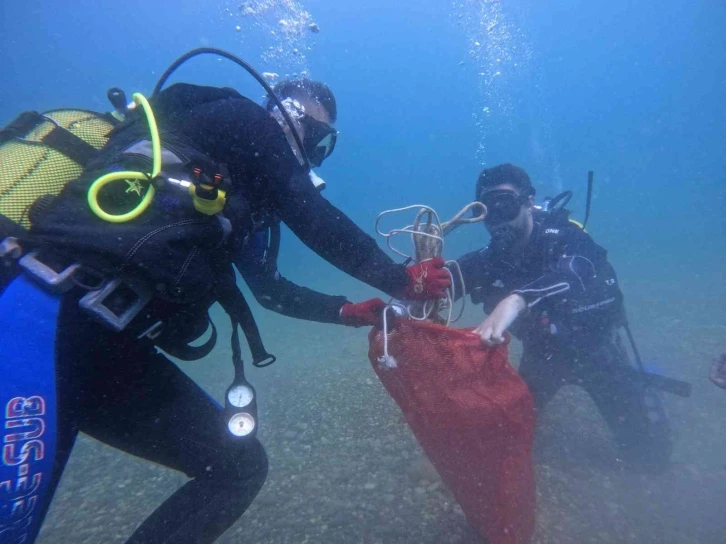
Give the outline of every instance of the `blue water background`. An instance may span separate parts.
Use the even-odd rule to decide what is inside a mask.
[[[336,153],[320,171],[330,187],[325,195],[369,231],[379,210],[415,202],[432,203],[446,217],[472,198],[474,181],[482,163],[514,162],[526,168],[537,185],[539,197],[573,188],[575,217],[583,217],[586,171],[594,169],[596,181],[590,230],[611,253],[622,276],[668,271],[678,281],[691,284],[696,273],[710,275],[724,268],[725,123],[726,9],[720,2],[667,0],[656,7],[627,1],[469,2],[336,2],[312,0],[303,4],[322,31],[307,41],[306,64],[312,75],[329,83],[338,98],[340,139]],[[112,85],[149,92],[160,72],[180,53],[201,45],[220,46],[242,56],[263,70],[291,73],[296,65],[276,66],[260,61],[260,53],[270,45],[270,36],[246,24],[236,3],[203,1],[115,3],[89,1],[45,2],[4,2],[0,35],[4,77],[0,86],[0,123],[22,110],[69,106],[106,109],[105,90]],[[354,294],[368,292],[328,267],[287,236],[282,268],[295,266],[294,279],[321,288],[338,284]],[[494,47],[514,58],[488,86],[482,84],[482,60],[469,55],[471,37],[486,45],[488,24],[477,22],[495,13],[516,35]],[[236,86],[256,99],[262,93],[236,66],[211,58],[196,61],[179,73],[179,80]],[[452,257],[486,243],[484,229],[474,228],[453,236],[447,254]],[[491,110],[481,131],[474,118],[485,106]]]
[[[206,45],[222,47],[248,60],[260,70],[289,74],[305,69],[331,86],[338,100],[340,137],[335,153],[318,172],[329,182],[325,195],[370,234],[379,211],[414,203],[432,204],[445,219],[471,200],[480,167],[510,161],[528,170],[540,197],[574,189],[573,216],[583,218],[587,170],[596,172],[589,232],[607,249],[619,275],[642,351],[669,373],[688,378],[696,387],[693,400],[666,398],[679,438],[675,473],[688,481],[674,493],[673,505],[692,495],[682,517],[656,519],[654,527],[686,527],[682,541],[695,541],[695,525],[712,535],[723,534],[722,506],[713,503],[724,483],[723,394],[706,380],[711,359],[725,349],[726,297],[725,266],[726,142],[726,4],[716,0],[637,2],[626,0],[413,1],[358,1],[307,0],[302,5],[322,31],[281,41],[273,11],[261,26],[240,14],[239,3],[204,0],[129,2],[40,0],[35,2],[3,2],[0,8],[0,125],[26,109],[41,110],[65,106],[107,110],[105,91],[112,86],[149,93],[164,68],[187,49]],[[326,365],[326,353],[340,356],[337,343],[353,342],[360,359],[365,361],[365,340],[334,327],[305,325],[266,313],[255,306],[268,345],[291,367],[298,363],[295,343],[300,345],[300,364]],[[286,277],[304,285],[359,300],[377,293],[332,268],[285,231],[280,267]],[[235,87],[256,100],[263,94],[247,75],[230,63],[210,57],[193,61],[179,72],[176,80]],[[488,237],[481,226],[458,230],[447,242],[447,258],[484,246]],[[202,369],[195,375],[216,397],[222,393],[232,372],[221,358],[214,375]],[[279,401],[267,393],[260,373],[262,405]],[[329,342],[311,352],[304,342]],[[269,371],[285,377],[284,365]],[[283,48],[271,56],[269,46]],[[481,317],[472,311],[469,322]]]

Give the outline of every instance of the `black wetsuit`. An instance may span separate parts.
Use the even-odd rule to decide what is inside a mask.
[[[280,240],[279,236],[280,228],[279,221],[273,217],[265,219],[262,227],[250,238],[240,254],[235,260],[235,264],[258,302],[265,308],[290,317],[326,323],[341,323],[340,312],[343,305],[349,302],[344,296],[335,296],[324,294],[296,284],[283,277],[278,270],[277,261]]]
[[[148,125],[142,117],[116,130],[101,155],[83,177],[67,185],[55,203],[22,240],[24,244],[75,261],[108,277],[121,273],[128,282],[147,282],[158,298],[181,309],[194,304],[206,312],[217,276],[226,274],[235,260],[259,297],[261,277],[251,275],[240,256],[254,231],[254,217],[277,216],[310,248],[343,271],[390,294],[403,287],[408,279],[403,266],[394,264],[372,239],[318,193],[291,151],[282,130],[264,109],[231,90],[179,84],[166,89],[151,101],[165,148],[186,159],[200,153],[215,163],[226,165],[231,183],[223,218],[195,213],[186,191],[161,190],[139,220],[120,224],[101,221],[91,213],[85,201],[89,186],[99,175],[110,170],[149,168],[149,158],[121,153],[148,136]],[[245,511],[265,481],[267,466],[265,451],[257,439],[232,440],[227,433],[217,405],[171,361],[157,352],[151,340],[137,338],[138,330],[115,332],[96,322],[78,307],[78,300],[86,291],[78,286],[63,297],[56,338],[58,445],[51,487],[57,484],[78,430],[120,449],[183,472],[193,479],[177,491],[136,530],[130,543],[202,543],[214,541]],[[298,287],[282,313],[293,315],[303,306],[323,303],[317,319],[331,322],[345,299],[331,296],[327,303]],[[105,210],[139,197],[122,183],[103,196]],[[306,293],[304,302],[295,298]]]
[[[537,409],[541,410],[563,385],[578,385],[586,389],[612,431],[625,458],[647,469],[659,470],[667,464],[671,449],[667,419],[653,424],[648,417],[648,399],[654,395],[637,375],[622,345],[618,330],[624,323],[623,299],[614,269],[607,260],[607,252],[595,243],[587,233],[561,215],[534,212],[534,228],[528,245],[518,260],[497,252],[492,246],[463,256],[458,260],[468,293],[474,303],[481,303],[488,315],[503,298],[513,293],[521,294],[529,306],[509,330],[522,341],[524,350],[519,371],[533,395]]]

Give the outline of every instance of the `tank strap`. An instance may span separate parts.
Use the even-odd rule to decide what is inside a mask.
[[[253,314],[244,296],[236,284],[235,275],[221,277],[215,287],[218,302],[229,316],[233,324],[237,323],[241,327],[247,341],[252,357],[254,366],[259,367],[269,366],[276,361],[276,357],[268,353],[264,345]]]
[[[49,122],[55,125],[49,133],[41,139],[40,143],[46,145],[63,154],[83,167],[98,154],[98,150],[81,138],[59,125],[51,118],[34,111],[27,111],[22,113],[14,120],[0,131],[0,144],[4,143],[13,139],[24,139],[29,132],[44,122]]]
[[[217,331],[213,322],[210,318],[208,322],[211,329],[211,334],[209,339],[203,344],[198,346],[194,346],[187,344],[176,344],[166,343],[162,338],[155,340],[155,344],[160,348],[174,357],[184,361],[195,361],[206,357],[216,345],[217,337]]]
[[[32,130],[46,120],[44,118],[40,113],[33,111],[26,111],[21,113],[12,121],[0,130],[0,144],[4,143],[9,140],[16,138],[23,138]]]
[[[56,125],[41,141],[43,144],[47,145],[65,155],[72,160],[82,166],[86,165],[98,155],[99,151],[86,141],[64,128]]]

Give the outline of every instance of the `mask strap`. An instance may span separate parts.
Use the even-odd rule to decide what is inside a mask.
[[[305,114],[305,109],[303,105],[295,99],[289,97],[281,101],[284,107],[290,117],[294,122],[298,123]],[[281,127],[286,128],[287,124],[278,106],[276,104],[271,112],[272,115]]]
[[[295,99],[289,97],[281,101],[296,131],[300,128],[300,122],[305,113],[305,109],[303,105]],[[298,148],[298,143],[296,137],[291,133],[286,132],[287,139],[292,150],[301,165],[305,165],[306,161],[305,159],[306,155],[304,148]],[[293,129],[286,121],[284,116],[276,104],[270,113],[284,131],[287,128]],[[304,142],[300,141],[300,144],[304,146]]]

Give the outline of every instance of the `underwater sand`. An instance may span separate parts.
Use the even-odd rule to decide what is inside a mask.
[[[366,332],[295,321],[256,310],[269,349],[278,356],[278,363],[267,369],[250,369],[249,376],[260,396],[261,437],[270,458],[269,480],[249,510],[218,542],[224,543],[250,542],[262,544],[303,543],[478,543],[455,502],[426,461],[396,407],[377,380],[367,360]],[[620,471],[606,428],[586,394],[575,388],[564,388],[541,418],[535,449],[538,496],[536,543],[722,543],[726,537],[726,434],[723,430],[726,413],[726,392],[711,385],[706,376],[712,358],[726,348],[724,291],[715,273],[712,289],[688,294],[689,300],[673,300],[674,283],[653,281],[626,286],[631,321],[645,359],[658,360],[665,371],[693,382],[693,398],[665,397],[677,438],[672,467],[657,478]],[[117,451],[80,435],[38,543],[69,542],[87,544],[124,542],[143,518],[185,481],[185,476]],[[225,325],[219,317],[220,342],[210,359],[181,366],[218,399],[223,393],[231,377]],[[512,361],[518,361],[518,346],[513,346]]]

